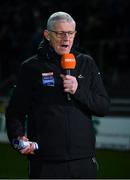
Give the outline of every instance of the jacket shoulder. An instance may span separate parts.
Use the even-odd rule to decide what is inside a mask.
[[[82,63],[83,62],[89,64],[94,63],[94,60],[92,56],[88,54],[82,53],[78,53],[80,54],[77,54],[76,58],[78,58],[76,59]]]

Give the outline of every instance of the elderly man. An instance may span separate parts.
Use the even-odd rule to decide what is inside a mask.
[[[92,121],[92,115],[103,116],[108,112],[109,104],[109,99],[103,84],[100,73],[92,57],[88,55],[77,52],[74,48],[74,40],[76,33],[76,24],[73,18],[68,14],[64,12],[56,12],[49,17],[47,24],[47,28],[44,32],[44,40],[41,42],[36,55],[28,59],[22,63],[17,82],[16,87],[15,87],[6,112],[6,124],[9,140],[13,147],[22,154],[28,156],[29,160],[29,178],[38,179],[43,178],[47,179],[51,178],[52,179],[91,178],[96,178],[96,172],[97,166],[95,148],[95,136]],[[75,67],[67,73],[66,69],[62,68],[61,63],[61,59],[64,57],[71,57],[70,54],[73,55],[73,61],[75,58]],[[27,136],[25,132],[25,123],[27,120]]]

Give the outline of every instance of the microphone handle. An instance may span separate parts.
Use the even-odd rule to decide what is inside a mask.
[[[66,71],[66,75],[72,75],[70,73],[70,69],[67,69]]]
[[[71,100],[70,93],[67,93],[67,100],[70,101]],[[71,75],[70,70],[71,69],[67,69],[66,72],[67,75]]]

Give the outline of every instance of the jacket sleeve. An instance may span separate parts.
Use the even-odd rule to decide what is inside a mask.
[[[12,144],[12,139],[17,137],[25,135],[25,124],[26,116],[28,112],[29,108],[29,104],[32,92],[32,75],[31,71],[26,65],[22,65],[20,71],[16,85],[13,90],[13,92],[8,105],[5,113],[6,123],[7,134],[10,141]]]
[[[78,83],[78,87],[75,94],[74,93],[74,97],[76,100],[80,105],[80,107],[90,112],[90,114],[98,116],[103,116],[107,114],[109,109],[110,104],[110,100],[107,93],[102,80],[101,75],[96,64],[93,59],[89,58],[87,62],[89,62],[90,63],[83,62],[85,63],[81,66],[84,66],[83,68],[81,67],[81,69],[85,69],[80,73],[83,73],[83,77],[81,78],[77,78]],[[84,61],[86,61],[85,59]]]

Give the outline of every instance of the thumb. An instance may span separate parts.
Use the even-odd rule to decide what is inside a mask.
[[[65,75],[64,74],[60,74],[60,77],[64,80],[65,79]]]
[[[28,138],[25,136],[19,136],[18,138],[25,141],[28,141]]]

